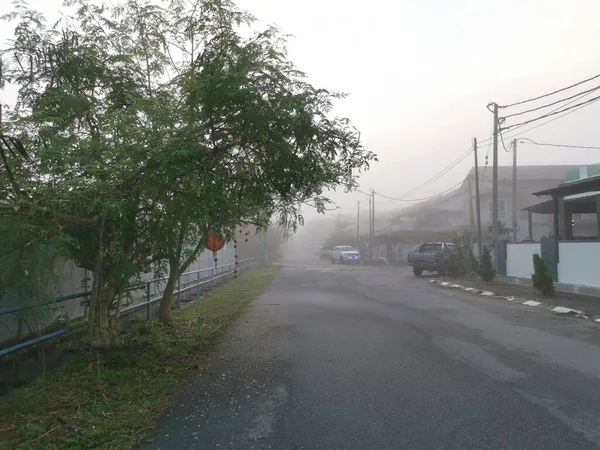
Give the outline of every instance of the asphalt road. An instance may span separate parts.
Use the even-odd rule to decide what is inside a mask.
[[[262,296],[240,320],[229,341],[224,343],[208,373],[178,391],[175,406],[158,421],[149,449],[519,449],[588,449],[600,447],[600,326],[582,320],[567,318],[503,301],[438,288],[402,269],[398,270],[341,266],[311,259],[287,263]]]

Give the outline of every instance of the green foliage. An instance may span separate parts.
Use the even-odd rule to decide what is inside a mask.
[[[185,379],[199,375],[199,371],[206,367],[206,351],[222,334],[234,317],[261,293],[278,270],[273,266],[268,268],[258,268],[219,288],[203,299],[176,313],[172,325],[167,326],[156,321],[143,322],[138,331],[124,334],[122,346],[110,350],[73,353],[62,367],[45,375],[27,386],[13,390],[0,403],[0,448],[36,450],[97,448],[118,449],[137,447],[157,416],[169,405],[172,392],[176,385]]]
[[[321,193],[339,187],[354,189],[357,175],[377,157],[362,147],[359,134],[345,118],[329,118],[334,100],[344,95],[313,87],[287,58],[283,36],[272,27],[242,38],[242,28],[255,25],[251,15],[222,0],[172,1],[164,6],[129,0],[115,6],[99,6],[80,0],[68,2],[75,10],[67,25],[50,30],[42,15],[19,2],[8,18],[17,23],[2,69],[3,79],[19,88],[18,103],[8,116],[6,131],[24,144],[27,156],[6,153],[2,169],[12,176],[0,178],[0,203],[34,229],[36,241],[57,241],[60,255],[93,272],[95,283],[89,311],[94,338],[101,344],[116,344],[119,299],[141,272],[157,265],[175,278],[201,253],[209,229],[231,239],[231,225],[240,221],[264,229],[272,220],[292,231],[303,222],[302,205],[308,205],[323,213],[330,200]]]
[[[493,281],[496,275],[496,271],[493,266],[490,249],[486,246],[484,246],[482,251],[481,262],[480,260],[478,275],[487,283]]]
[[[448,276],[453,277],[457,277],[461,276],[465,274],[463,266],[459,256],[456,252],[452,252],[448,258],[445,271]]]
[[[538,290],[544,295],[553,295],[555,290],[552,277],[549,273],[549,270],[547,266],[540,256],[539,254],[533,254],[533,260],[534,272],[532,275],[532,280],[534,288]]]
[[[471,238],[469,231],[465,231],[460,235],[457,234],[454,238],[455,249],[451,254],[449,258],[446,270],[449,275],[454,277],[463,276],[470,276],[477,272],[479,267],[477,260],[472,251]]]

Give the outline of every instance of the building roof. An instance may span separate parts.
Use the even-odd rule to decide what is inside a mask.
[[[585,178],[560,184],[556,187],[532,193],[533,195],[540,196],[550,195],[551,196],[559,196],[561,197],[585,193],[595,191],[600,191],[600,175]]]
[[[569,204],[571,213],[576,214],[591,214],[596,213],[596,204],[595,197],[585,196],[587,197],[567,198],[564,200]],[[527,211],[536,214],[542,214],[549,215],[554,214],[555,205],[554,204],[554,200],[548,200],[522,209],[523,211]]]
[[[534,166],[529,165],[525,166],[517,166],[517,180],[553,180],[562,181],[566,180],[567,172],[574,169],[579,169],[580,165],[540,165]],[[512,166],[498,166],[498,180],[512,180]],[[479,167],[480,178],[488,180],[492,180],[492,166],[486,167]],[[469,170],[469,175],[474,177],[474,167]]]
[[[517,179],[522,181],[531,180],[540,180],[560,182],[565,180],[568,171],[580,167],[579,165],[541,165],[539,166],[517,166]],[[398,211],[396,217],[403,217],[425,208],[448,200],[467,191],[469,185],[467,181],[470,175],[474,180],[475,167],[472,167],[469,172],[464,182],[456,189],[446,194],[438,196],[426,201],[420,202],[402,209]],[[506,180],[512,180],[513,166],[498,166],[498,177],[499,181]],[[492,181],[492,167],[479,166],[479,173],[480,181]]]

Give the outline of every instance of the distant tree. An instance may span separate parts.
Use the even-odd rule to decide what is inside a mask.
[[[332,233],[328,237],[323,246],[327,249],[331,249],[332,247],[344,245],[349,246],[354,246],[356,242],[356,236],[349,230],[350,224],[347,222],[340,221],[336,221],[335,227]]]

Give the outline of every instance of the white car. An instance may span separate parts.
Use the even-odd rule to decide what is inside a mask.
[[[355,248],[348,246],[337,246],[332,249],[330,256],[330,260],[332,264],[339,263],[360,263],[360,254]]]

